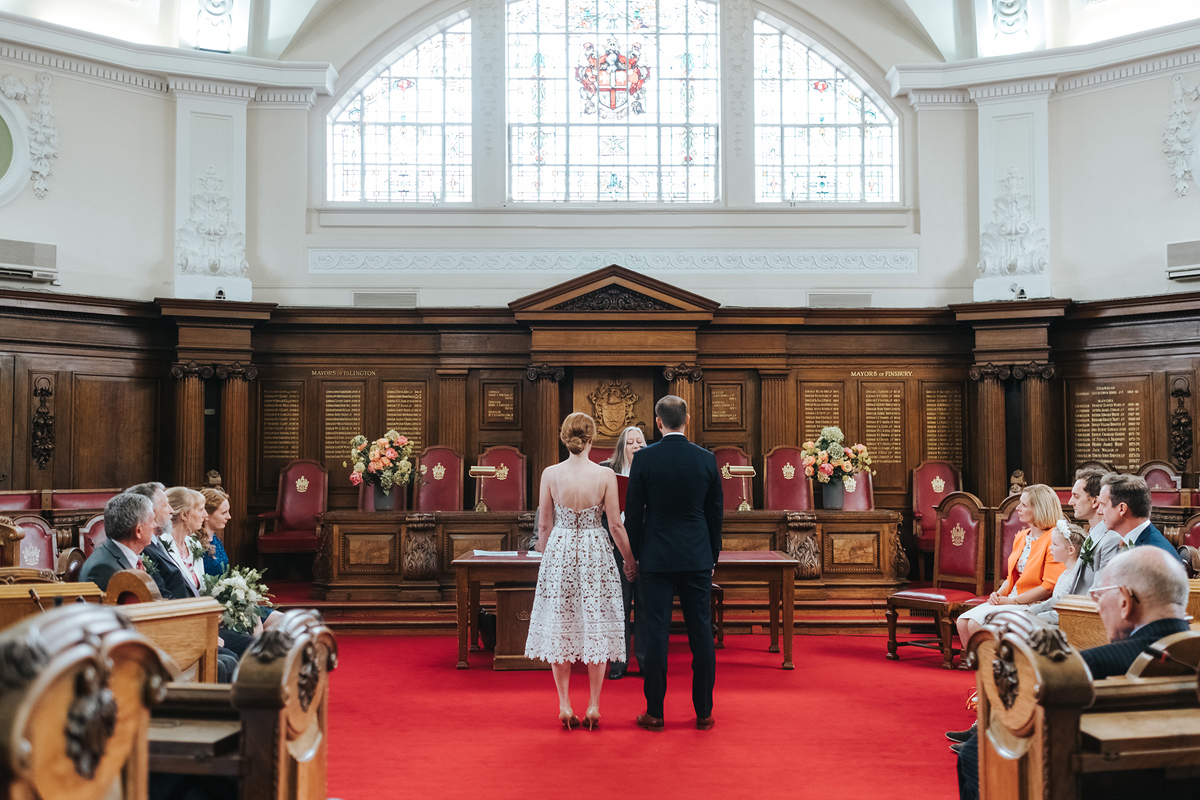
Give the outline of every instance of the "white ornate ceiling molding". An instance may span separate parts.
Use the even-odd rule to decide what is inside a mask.
[[[918,272],[918,251],[914,249],[838,249],[770,251],[760,250],[734,251],[620,251],[612,250],[566,251],[437,251],[430,250],[309,248],[309,273],[360,274],[399,272],[450,272],[543,271],[586,272],[614,264],[640,271],[867,273],[901,274]]]
[[[1042,79],[974,86],[967,88],[971,101],[992,100],[1031,95],[1053,93],[1058,79],[1051,77]]]
[[[230,83],[175,76],[169,76],[169,87],[171,92],[176,94],[205,95],[219,97],[223,99],[233,99],[249,101],[255,99],[259,90],[257,86],[237,83]]]
[[[1163,138],[1166,147],[1164,149],[1175,184],[1174,189],[1177,196],[1184,197],[1188,192],[1188,183],[1194,180],[1192,169],[1195,147],[1193,126],[1187,103],[1188,99],[1200,100],[1200,86],[1187,83],[1184,75],[1180,73],[1173,76],[1174,93],[1171,111]]]
[[[315,103],[317,94],[315,90],[304,88],[295,89],[259,90],[255,95],[252,106],[280,109],[298,109],[306,111],[310,110]]]
[[[968,91],[948,90],[950,91],[915,91],[908,93],[911,106],[918,111],[945,109],[945,110],[967,108],[972,107],[973,103]]]
[[[51,174],[58,152],[58,133],[54,125],[49,94],[53,76],[46,72],[38,72],[35,83],[25,82],[9,74],[0,79],[0,93],[9,100],[26,102],[31,109],[24,137],[14,136],[14,145],[27,144],[28,162],[23,157],[19,163],[22,174],[27,164],[35,195],[40,199],[45,199],[49,190],[46,180]],[[24,174],[18,176],[23,185]],[[20,193],[18,189],[13,195]]]
[[[0,12],[0,58],[137,91],[161,94],[169,92],[171,81],[191,80],[203,84],[237,84],[264,89],[292,89],[296,87],[309,87],[320,95],[330,95],[337,77],[337,71],[327,63],[277,61],[234,55],[130,43],[14,14]]]
[[[1190,52],[1176,54],[1166,57],[1148,59],[1133,63],[1079,74],[1060,80],[1056,90],[1056,94],[1080,93],[1112,83],[1120,83],[1141,80],[1154,76],[1161,72],[1188,68],[1200,65],[1200,47]]]

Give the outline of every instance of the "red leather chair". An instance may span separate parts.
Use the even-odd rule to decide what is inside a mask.
[[[25,535],[21,540],[9,540],[4,543],[4,560],[2,566],[11,567],[19,567],[55,571],[57,566],[58,552],[56,531],[42,517],[34,515],[21,515],[13,518],[13,526]]]
[[[98,509],[102,511],[109,499],[122,492],[122,489],[74,489],[70,490],[55,490],[49,493],[50,499],[49,510],[85,510]]]
[[[713,448],[715,459],[723,479],[723,508],[726,512],[737,511],[744,499],[753,509],[754,505],[753,494],[753,479],[737,477],[730,475],[727,468],[731,466],[751,466],[750,456],[738,446],[721,446]]]
[[[80,544],[85,556],[90,556],[94,550],[106,541],[105,521],[102,514],[93,517],[80,527]]]
[[[778,511],[812,511],[814,507],[812,480],[805,475],[802,459],[803,451],[797,447],[784,445],[774,448],[765,455],[763,472],[764,502],[764,509]]]
[[[1072,489],[1069,487],[1052,487],[1060,503],[1068,507],[1071,503],[1071,495]]]
[[[872,475],[865,471],[854,476],[856,485],[854,492],[847,489],[844,492],[843,510],[852,511],[869,511],[875,508],[873,493]]]
[[[494,446],[484,450],[478,460],[478,466],[496,467],[497,473],[495,477],[487,478],[477,478],[476,483],[476,507],[482,501],[489,511],[526,511],[526,458],[517,448],[509,446]]]
[[[280,553],[315,552],[319,546],[317,515],[327,511],[328,471],[321,463],[311,460],[293,460],[280,470],[276,510],[259,515],[259,527],[257,544],[260,566],[263,555]]]
[[[959,650],[953,646],[953,622],[966,607],[967,602],[982,594],[985,577],[985,550],[987,539],[987,511],[977,497],[967,492],[956,492],[946,496],[937,509],[937,524],[934,542],[934,581],[932,589],[901,591],[888,597],[886,615],[888,626],[888,660],[898,660],[897,648],[901,646],[916,646],[942,651],[944,669],[953,669],[953,657]],[[902,608],[933,612],[938,638],[898,642],[896,636],[898,611]],[[974,590],[943,589],[943,582],[971,586]]]
[[[1145,479],[1151,491],[1152,506],[1179,506],[1181,494],[1181,477],[1170,463],[1163,461],[1150,461],[1143,464],[1136,473]]]
[[[912,496],[913,500],[914,532],[918,548],[918,566],[920,580],[925,581],[924,553],[933,552],[936,533],[937,514],[935,510],[946,495],[961,490],[961,476],[959,471],[950,461],[923,461],[913,471]]]
[[[589,452],[589,459],[595,463],[599,464],[610,459],[616,450],[611,447],[598,447],[594,445]]]
[[[1029,526],[1018,520],[1016,509],[1020,501],[1020,495],[1010,495],[1003,500],[997,508],[992,511],[991,536],[994,538],[989,567],[993,577],[991,587],[992,592],[1003,583],[1008,562],[1017,534]]]
[[[7,511],[35,511],[41,509],[41,491],[5,491],[0,493],[0,512]]]
[[[1180,528],[1180,545],[1189,547],[1200,548],[1200,512],[1188,518]]]
[[[417,478],[414,488],[414,511],[429,513],[440,511],[463,511],[463,488],[464,466],[463,456],[450,447],[432,446],[422,451],[416,460]]]

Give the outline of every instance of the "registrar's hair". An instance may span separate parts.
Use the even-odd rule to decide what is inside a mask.
[[[1174,605],[1185,609],[1189,598],[1189,585],[1185,571],[1181,562],[1163,549],[1152,546],[1141,546],[1119,554],[1109,562],[1102,572],[1103,585],[1122,585],[1132,589],[1143,604],[1152,607]]]
[[[1084,491],[1090,496],[1096,498],[1099,496],[1103,480],[1109,473],[1100,469],[1090,468],[1076,470],[1075,479],[1084,481]]]
[[[565,418],[560,431],[560,439],[571,454],[580,454],[587,444],[593,440],[595,435],[595,423],[592,417],[582,412],[574,412]]]
[[[152,522],[154,518],[153,504],[149,498],[139,493],[125,492],[112,497],[106,504],[104,510],[105,533],[107,538],[122,542],[133,538],[138,525]]]
[[[672,395],[666,395],[655,404],[655,415],[662,421],[663,427],[669,430],[681,430],[686,423],[688,413],[686,403],[682,398]]]
[[[1032,523],[1039,529],[1044,530],[1054,527],[1059,519],[1063,517],[1061,504],[1056,493],[1049,486],[1042,484],[1034,484],[1025,489],[1024,494],[1028,495],[1028,505],[1033,513]]]
[[[1103,480],[1101,484],[1110,488],[1110,502],[1114,507],[1124,502],[1128,507],[1130,515],[1135,518],[1149,518],[1151,508],[1151,494],[1145,479],[1139,476],[1115,473],[1107,475]]]

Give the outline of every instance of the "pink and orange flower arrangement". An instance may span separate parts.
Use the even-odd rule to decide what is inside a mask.
[[[387,495],[393,485],[406,485],[412,479],[413,471],[411,460],[412,446],[406,437],[394,430],[390,430],[381,438],[371,441],[361,434],[351,440],[351,458],[352,466],[349,478],[353,485],[360,485],[364,482],[379,485]],[[350,462],[343,462],[343,466],[351,466]]]
[[[874,473],[870,467],[871,459],[864,444],[856,444],[851,447],[843,446],[844,436],[840,428],[833,426],[823,428],[817,440],[804,442],[802,446],[803,452],[802,463],[806,477],[815,477],[821,484],[841,479],[848,491],[855,491],[856,481],[853,476],[862,472]]]

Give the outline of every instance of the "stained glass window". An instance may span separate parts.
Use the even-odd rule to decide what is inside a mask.
[[[516,202],[604,203],[608,202],[711,203],[718,194],[719,62],[717,3],[703,0],[515,0],[508,4],[507,55],[508,74],[509,196]]]
[[[328,198],[335,201],[364,201],[436,203],[443,202],[460,203],[472,201],[471,150],[471,20],[454,22],[369,74],[362,89],[349,95],[330,116]]]
[[[838,67],[812,44],[758,19],[754,31],[755,110],[756,120],[756,197],[758,202],[893,202],[897,200],[897,123],[892,111],[865,89],[866,84],[848,69]]]

